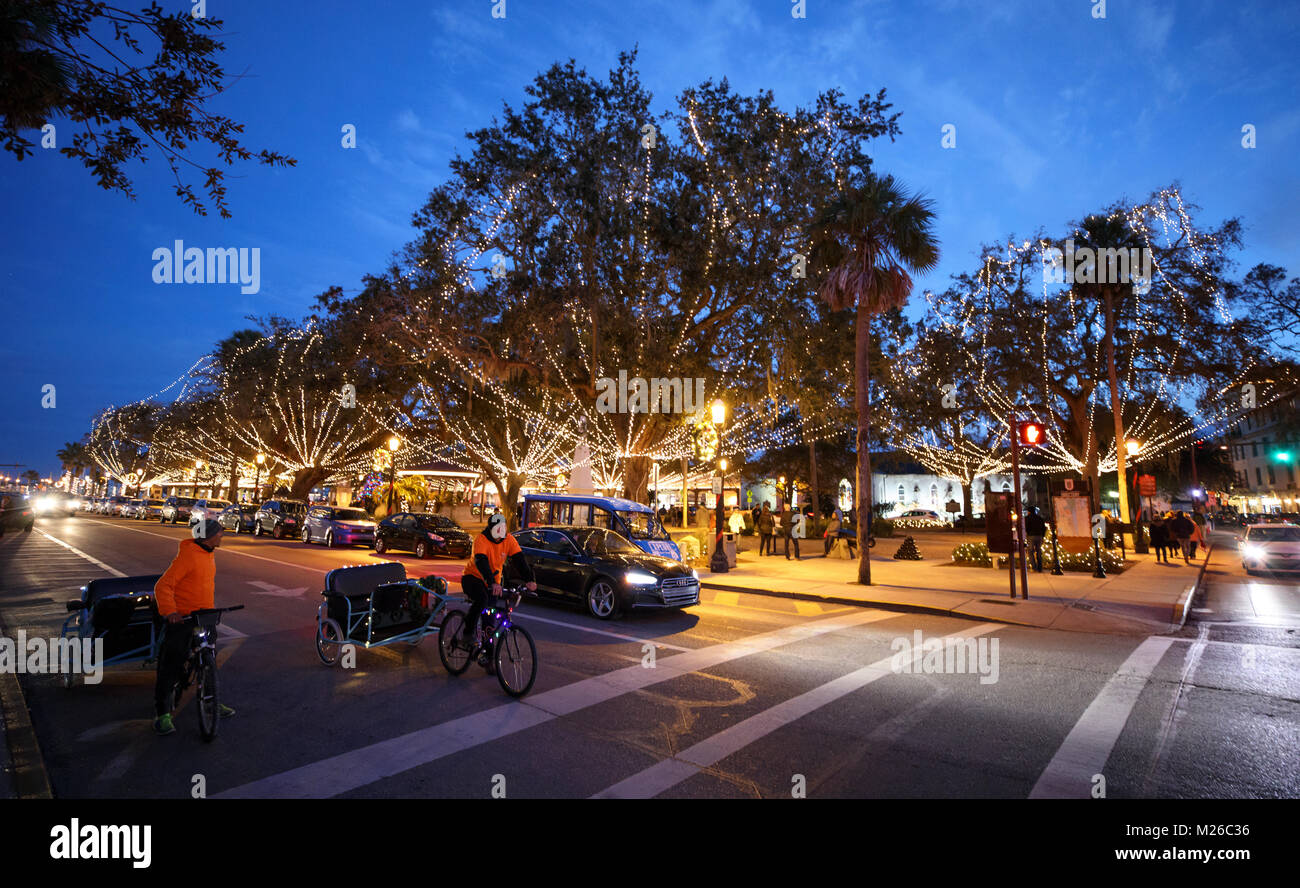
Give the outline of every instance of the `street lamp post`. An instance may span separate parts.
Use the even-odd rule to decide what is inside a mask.
[[[1141,449],[1141,443],[1135,439],[1131,438],[1125,442],[1126,452],[1134,467],[1134,483],[1137,490],[1136,504],[1137,508],[1133,513],[1134,541],[1134,554],[1147,554],[1149,550],[1146,537],[1143,531],[1144,526],[1140,482],[1141,475],[1140,464],[1136,459]]]
[[[395,434],[388,439],[387,445],[390,452],[390,489],[387,506],[387,512],[390,516],[393,511],[393,503],[395,488],[395,471],[396,453],[400,446],[400,440]]]
[[[256,504],[260,499],[260,473],[262,466],[265,461],[265,454],[260,452],[255,455],[255,482],[253,492],[253,500]]]
[[[714,551],[709,568],[715,573],[725,573],[729,571],[728,558],[723,546],[724,534],[724,526],[723,505],[726,463],[725,459],[719,459],[719,475],[718,490],[716,500],[716,534]],[[721,449],[721,427],[725,418],[725,405],[721,400],[717,400],[712,405],[711,411],[713,424],[718,427],[719,435],[719,449]]]

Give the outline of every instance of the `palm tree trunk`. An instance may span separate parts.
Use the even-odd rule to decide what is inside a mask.
[[[867,538],[871,525],[871,471],[869,454],[870,422],[869,384],[870,380],[870,314],[864,294],[859,294],[857,304],[855,356],[856,376],[855,398],[858,417],[857,436],[857,486],[856,490],[857,510],[857,534],[859,553],[858,583],[865,585],[871,585],[871,573]]]

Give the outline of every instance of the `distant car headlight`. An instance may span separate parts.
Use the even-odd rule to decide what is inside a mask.
[[[53,506],[48,496],[35,501],[34,505],[34,509],[38,514],[47,511]]]
[[[1266,550],[1259,545],[1247,544],[1242,545],[1242,554],[1244,559],[1251,560],[1262,560],[1266,554]]]
[[[631,585],[656,585],[658,582],[658,578],[648,573],[641,571],[632,570],[627,572],[625,575],[626,582]]]

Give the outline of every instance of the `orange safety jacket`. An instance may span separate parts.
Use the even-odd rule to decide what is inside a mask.
[[[177,556],[157,583],[154,590],[156,606],[159,614],[165,617],[174,612],[187,616],[197,610],[214,608],[215,553],[206,550],[194,539],[186,539],[179,543]]]

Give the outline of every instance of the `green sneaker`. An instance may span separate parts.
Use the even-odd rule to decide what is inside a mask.
[[[235,709],[223,703],[219,703],[218,706],[219,717],[226,718],[233,717],[236,713]]]
[[[154,729],[157,734],[161,736],[170,734],[175,732],[171,714],[165,714],[156,718],[154,725]]]

